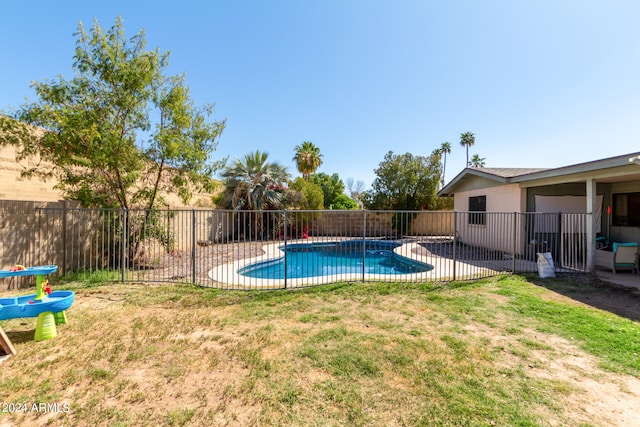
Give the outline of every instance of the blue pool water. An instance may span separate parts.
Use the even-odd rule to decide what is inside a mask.
[[[341,242],[321,243],[289,244],[286,248],[286,278],[299,278],[347,274],[363,274],[363,244],[362,240]],[[401,243],[385,241],[365,241],[364,274],[388,275],[409,274],[431,271],[432,266],[397,255],[392,251]],[[285,279],[285,258],[281,258],[252,264],[239,269],[238,273],[248,277],[270,279]],[[284,252],[284,247],[279,248]]]

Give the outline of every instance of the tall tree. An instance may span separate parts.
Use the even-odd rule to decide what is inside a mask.
[[[308,181],[310,174],[315,172],[322,163],[322,155],[320,152],[319,148],[309,141],[304,141],[302,144],[295,147],[295,155],[293,160],[296,164],[298,171],[302,174],[304,179]]]
[[[481,158],[478,154],[474,154],[471,159],[469,165],[470,166],[476,168],[483,168],[485,165],[485,158]]]
[[[310,176],[310,182],[317,184],[322,189],[324,196],[324,208],[327,209],[331,208],[334,203],[335,199],[343,193],[345,188],[344,184],[337,173],[330,175],[323,173],[315,173]]]
[[[441,181],[441,185],[444,186],[446,169],[446,159],[447,155],[451,153],[451,144],[448,142],[443,142],[440,148],[440,152],[442,155],[442,159],[443,163]]]
[[[285,167],[277,163],[267,162],[268,153],[257,151],[245,155],[242,159],[237,159],[221,173],[225,183],[225,189],[223,193],[221,205],[226,208],[251,210],[278,209],[282,208],[282,203],[286,189],[284,182],[290,178]]]
[[[13,117],[15,121],[0,118],[0,127],[12,129],[4,135],[20,136],[0,141],[19,145],[18,160],[37,155],[46,161],[27,170],[25,174],[46,177],[55,176],[66,197],[82,201],[85,205],[128,208],[152,208],[161,204],[163,192],[178,194],[186,203],[194,190],[205,188],[211,183],[211,175],[217,165],[210,158],[226,122],[209,121],[214,106],[197,107],[193,103],[184,76],[166,76],[169,53],[145,49],[145,34],[143,30],[127,40],[121,19],[118,17],[114,25],[105,31],[96,20],[89,32],[79,23],[73,67],[75,76],[68,81],[61,76],[54,80],[32,83],[39,101],[23,105]],[[41,127],[44,132],[31,132],[29,125]]]
[[[469,147],[473,146],[475,142],[475,137],[473,133],[469,132],[465,132],[460,135],[460,145],[464,147],[466,147],[466,160],[465,167],[469,166]]]
[[[396,155],[390,150],[385,156],[384,160],[375,171],[377,177],[373,182],[370,194],[370,207],[386,209],[407,209],[412,210],[429,208],[433,205],[440,180],[440,155],[435,151],[429,157],[417,156],[407,153],[400,155]]]
[[[316,183],[307,181],[299,177],[289,184],[289,193],[295,192],[299,193],[295,199],[289,194],[289,198],[292,203],[290,207],[299,209],[318,210],[323,209],[323,203],[324,195],[321,187]]]

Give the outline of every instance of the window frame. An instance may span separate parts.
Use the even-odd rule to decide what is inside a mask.
[[[623,193],[612,193],[612,226],[629,227],[640,227],[640,192],[627,192]],[[618,215],[618,214],[622,209],[622,214]]]
[[[468,224],[471,225],[486,226],[486,195],[480,195],[478,196],[469,196],[468,201],[469,212],[468,219]]]

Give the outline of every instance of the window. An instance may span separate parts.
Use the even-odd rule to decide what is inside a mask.
[[[486,212],[486,196],[476,196],[474,197],[469,197],[469,216],[468,223],[478,225],[486,225],[486,216],[484,212]],[[482,212],[480,213],[474,213],[476,212]]]
[[[620,194],[613,194],[613,198],[612,215],[613,215],[612,222],[614,226],[640,226],[640,193],[622,193]]]

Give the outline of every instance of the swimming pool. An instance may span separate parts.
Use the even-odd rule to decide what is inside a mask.
[[[304,243],[290,244],[286,246],[286,254],[280,258],[259,262],[242,267],[238,270],[238,274],[249,277],[267,279],[285,279],[285,264],[286,264],[286,278],[303,278],[334,275],[357,274],[392,275],[402,275],[427,272],[433,269],[431,265],[409,259],[394,253],[394,249],[402,245],[397,242],[373,240],[366,241],[356,240],[340,242]],[[284,246],[279,246],[280,251],[284,252]]]

